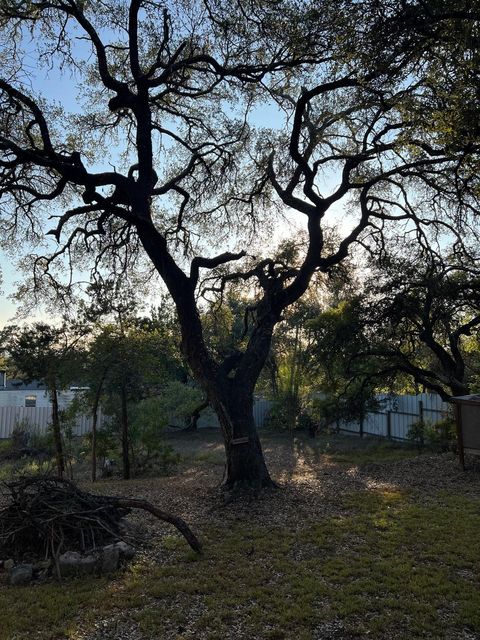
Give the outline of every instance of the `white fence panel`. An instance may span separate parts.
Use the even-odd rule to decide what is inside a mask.
[[[51,419],[51,409],[48,407],[23,407],[8,406],[4,407],[0,407],[0,438],[6,438],[10,437],[16,425],[26,424],[33,430],[40,432],[44,431],[47,427]]]
[[[421,418],[428,422],[437,422],[444,417],[449,408],[448,403],[443,402],[440,397],[434,394],[420,394],[416,396],[412,395],[396,396],[378,396],[382,403],[380,411],[367,414],[363,424],[363,433],[368,434],[402,440],[406,439],[410,426]],[[0,439],[9,438],[17,424],[26,423],[33,429],[44,433],[51,421],[51,407],[41,407],[0,406]],[[254,416],[257,427],[262,428],[273,404],[268,400],[260,398],[255,401],[254,408]],[[73,430],[74,435],[81,436],[91,431],[92,425],[92,417],[83,415],[78,417]],[[202,413],[198,423],[198,427],[219,427],[218,419],[210,408]],[[348,423],[343,421],[338,424],[341,431],[359,434],[361,429],[358,421]],[[101,412],[99,412],[98,424],[100,428],[105,419]]]
[[[364,421],[363,428],[364,433],[367,433],[371,435],[382,436],[386,435],[387,429],[387,418],[386,414],[380,413],[368,413]]]
[[[339,430],[351,433],[360,433],[360,426],[358,422],[353,422],[339,421],[337,426],[338,426]]]
[[[16,426],[24,424],[30,429],[36,432],[41,433],[45,432],[51,422],[51,407],[29,407],[7,406],[0,406],[0,439],[10,438]],[[76,423],[73,428],[73,434],[77,436],[84,435],[92,430],[92,418],[89,416],[81,415],[76,418]],[[101,426],[103,422],[103,416],[99,411],[98,425]]]
[[[92,429],[93,417],[84,415],[79,415],[76,419],[76,423],[73,428],[73,435],[78,436],[82,436],[90,432]],[[101,428],[103,421],[103,416],[100,409],[98,413],[97,424],[98,428]]]
[[[258,428],[262,428],[269,413],[273,402],[263,398],[255,399],[253,410],[255,423]],[[212,409],[208,408],[202,412],[197,424],[198,428],[203,428],[210,427],[219,428],[220,426],[217,416]]]
[[[262,428],[268,415],[270,411],[272,406],[272,402],[266,399],[261,398],[255,401],[254,406],[254,417],[255,423],[258,428]]]
[[[391,412],[390,415],[391,432],[391,436],[393,439],[406,440],[408,432],[412,424],[418,421],[420,417],[420,414],[416,415],[410,415],[405,413]]]

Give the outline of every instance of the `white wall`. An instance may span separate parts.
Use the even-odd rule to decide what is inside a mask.
[[[0,406],[0,439],[9,438],[17,424],[28,424],[30,429],[40,433],[45,432],[51,422],[51,407],[42,407],[30,408],[10,406]],[[92,419],[90,416],[81,415],[77,416],[73,430],[74,435],[83,435],[91,431],[92,425]],[[102,413],[99,411],[98,422],[98,426],[102,426],[103,418]]]
[[[51,407],[51,403],[47,392],[43,389],[31,390],[23,390],[18,389],[14,390],[0,390],[0,407],[10,406],[11,407],[25,407],[25,399],[29,396],[36,396],[36,407]],[[59,405],[61,409],[65,409],[72,400],[75,392],[67,391],[59,393]]]

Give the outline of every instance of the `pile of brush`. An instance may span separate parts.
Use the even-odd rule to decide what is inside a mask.
[[[183,520],[160,510],[147,501],[113,496],[103,496],[85,492],[69,480],[53,477],[31,477],[5,483],[1,502],[4,506],[0,510],[0,558],[47,558],[55,559],[66,550],[83,552],[101,547],[124,537],[123,519],[133,507],[145,510],[162,520],[173,524],[182,534],[193,549],[200,553],[201,546],[198,540]]]
[[[82,491],[73,483],[67,480],[53,477],[23,478],[5,484],[1,503],[6,505],[0,511],[0,557],[33,557],[54,558],[66,550],[77,550],[82,552],[99,547],[122,538],[122,519],[130,512],[128,508],[120,506],[112,499]]]

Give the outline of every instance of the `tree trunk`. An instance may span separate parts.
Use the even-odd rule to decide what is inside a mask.
[[[226,461],[223,482],[224,486],[229,489],[238,489],[250,488],[257,490],[263,487],[276,486],[269,474],[264,458],[253,415],[253,396],[242,393],[237,390],[211,400],[220,422],[224,438],[226,457]]]
[[[98,415],[98,411],[105,378],[105,372],[101,379],[100,383],[96,389],[92,409],[92,441],[91,445],[92,449],[92,455],[91,476],[92,482],[96,482],[97,462],[97,437]]]
[[[99,399],[95,398],[92,413],[92,438],[91,445],[92,451],[91,472],[91,476],[92,482],[96,482],[97,460],[97,433],[98,415]]]
[[[189,422],[188,426],[183,430],[186,432],[196,432],[198,429],[198,422],[200,418],[202,411],[206,409],[209,405],[208,399],[200,404],[195,408],[190,416]]]
[[[123,479],[130,479],[130,467],[129,444],[128,416],[127,399],[127,395],[125,387],[122,384],[121,389],[121,429],[122,451],[123,473]]]
[[[267,486],[275,486],[268,473],[253,417],[253,390],[269,353],[274,326],[280,319],[283,308],[289,304],[290,289],[283,305],[277,302],[273,310],[271,291],[257,307],[257,325],[250,336],[246,350],[236,358],[236,363],[227,357],[223,363],[216,363],[205,344],[202,325],[195,295],[199,269],[198,263],[192,262],[190,276],[186,275],[174,261],[168,250],[166,241],[150,221],[137,225],[137,230],[144,247],[165,283],[175,303],[182,334],[182,351],[193,372],[195,378],[207,395],[210,404],[218,416],[224,437],[226,456],[224,483],[227,488],[250,487],[256,489]],[[294,294],[294,301],[304,292],[308,283],[308,278],[303,289]]]
[[[59,477],[63,477],[65,470],[65,464],[60,423],[58,401],[58,395],[56,387],[51,387],[50,394],[52,405],[52,429],[55,449],[57,470]]]

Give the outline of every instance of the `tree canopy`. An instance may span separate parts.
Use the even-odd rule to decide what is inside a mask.
[[[0,35],[3,45],[0,84],[0,172],[1,222],[6,240],[19,233],[34,239],[47,231],[57,246],[38,254],[34,262],[36,276],[53,280],[55,259],[68,256],[83,264],[92,256],[94,271],[112,270],[119,278],[133,266],[140,252],[148,257],[175,302],[181,330],[183,354],[218,415],[225,438],[228,484],[270,484],[252,417],[253,390],[269,353],[272,335],[285,310],[305,293],[314,274],[342,263],[356,243],[381,245],[385,228],[399,223],[425,243],[433,233],[447,232],[460,240],[471,226],[476,201],[478,130],[472,125],[469,107],[475,95],[477,6],[456,2],[296,1],[229,3],[219,0],[152,2],[143,0],[91,2],[83,0],[6,0],[0,7]],[[233,281],[258,291],[246,342],[222,360],[206,343],[198,303],[202,293],[214,290],[220,296]],[[305,250],[294,262],[252,249],[255,236],[265,239],[284,210],[296,216],[307,234]],[[63,83],[57,102],[46,97],[36,77],[42,68]],[[326,242],[328,228],[341,210],[345,223],[336,243]],[[66,80],[82,91],[75,104],[67,99]],[[261,110],[269,114],[271,128],[258,126]],[[460,44],[451,35],[451,27],[465,35]],[[463,55],[457,63],[450,59],[459,47]]]

